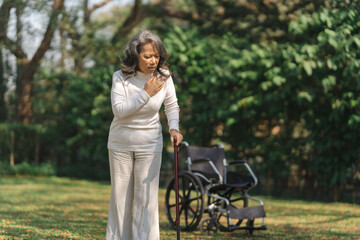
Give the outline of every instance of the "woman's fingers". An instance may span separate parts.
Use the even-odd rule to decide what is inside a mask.
[[[176,144],[177,146],[182,142],[183,138],[181,134],[180,134],[176,136],[177,140],[176,138]],[[173,147],[174,145],[174,141],[175,143],[174,139],[174,135],[171,139],[171,143]]]
[[[165,81],[161,81],[162,77],[163,76],[159,75],[156,77],[156,83],[158,90],[161,90],[164,85]]]
[[[179,132],[176,130],[172,129],[170,132],[171,136],[171,143],[173,147],[174,145],[174,141],[175,143],[174,139],[175,137],[177,138],[176,145],[178,145],[182,142],[183,138],[183,135]]]
[[[157,83],[161,81],[162,77],[159,73],[158,75],[154,75],[154,76],[150,78],[150,81],[154,83]]]
[[[152,77],[151,77],[145,85],[145,89],[151,97],[157,94],[163,87],[165,83],[165,81],[162,81],[162,76],[160,75],[156,75]]]
[[[170,139],[171,141],[171,145],[174,146],[174,137],[172,135]]]

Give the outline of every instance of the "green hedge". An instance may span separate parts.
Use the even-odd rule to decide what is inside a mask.
[[[43,153],[46,148],[46,135],[47,129],[42,125],[26,125],[19,123],[0,123],[0,161],[10,163],[10,156],[12,151],[14,155],[15,164],[23,162],[36,163],[41,163],[44,159],[44,155]]]
[[[0,162],[0,175],[15,175],[13,176],[20,175],[43,176],[52,176],[56,175],[56,169],[53,164],[49,163],[43,163],[39,165],[36,165],[30,164],[27,162],[23,162],[10,167],[10,165],[6,163]]]

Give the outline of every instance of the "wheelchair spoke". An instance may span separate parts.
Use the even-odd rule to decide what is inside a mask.
[[[189,197],[191,193],[191,191],[196,191],[196,189],[195,189],[193,184],[190,185],[192,186],[190,186],[186,197],[189,198]]]
[[[184,198],[179,190],[179,203],[183,198],[184,200]],[[175,192],[175,186],[173,186],[171,190],[173,190]],[[174,194],[175,194],[176,193],[174,193]]]
[[[240,200],[243,200],[243,198],[237,198],[235,199],[231,199],[230,202],[236,202]]]
[[[173,204],[169,205],[169,209],[170,208],[176,207],[176,204]],[[179,201],[179,206],[182,206],[183,204],[183,203]]]
[[[186,199],[188,199],[191,192],[191,188],[189,188],[187,194],[185,195]]]
[[[188,216],[187,212],[189,211],[185,211],[185,222],[186,226],[189,226],[188,220]]]
[[[188,226],[192,224],[193,224],[193,222],[197,219],[193,217],[197,215],[190,216],[192,215],[187,211],[185,211],[185,216],[186,226]],[[189,218],[193,220],[189,223]],[[189,210],[189,209],[190,208],[186,209]]]
[[[202,196],[197,196],[199,197],[195,197],[191,199],[188,199],[189,202],[197,201],[200,199],[198,198]]]
[[[187,186],[185,181],[187,180],[183,177],[182,178],[182,192],[183,196],[186,196],[186,188]]]
[[[179,215],[181,215],[181,214],[184,209],[184,205],[181,205],[181,208],[179,210]],[[180,207],[180,206],[179,205],[179,207]]]
[[[193,210],[192,206],[191,208],[190,206],[189,209],[194,215],[195,217],[197,215],[197,211]]]
[[[179,193],[179,202],[183,201],[184,197]]]

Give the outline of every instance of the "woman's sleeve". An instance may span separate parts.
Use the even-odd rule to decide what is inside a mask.
[[[168,123],[169,129],[169,130],[174,129],[178,131],[179,131],[179,111],[178,100],[176,96],[176,93],[173,81],[171,75],[166,81],[166,93],[164,101],[164,108]]]
[[[125,84],[123,78],[122,80],[118,73],[114,73],[112,81],[111,95],[111,99],[112,109],[114,115],[119,118],[125,118],[139,110],[143,106],[149,101],[150,97],[145,90],[140,91],[139,93],[132,96],[131,97],[127,96],[125,89]]]

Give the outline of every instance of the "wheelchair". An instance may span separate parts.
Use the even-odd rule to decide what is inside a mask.
[[[258,180],[246,160],[241,160],[233,161],[228,163],[225,157],[225,152],[223,144],[218,144],[208,147],[198,147],[190,146],[186,141],[180,144],[179,159],[185,159],[185,165],[181,168],[186,169],[178,172],[179,195],[180,231],[194,231],[200,223],[200,231],[207,236],[214,236],[218,231],[229,232],[236,230],[244,230],[251,236],[255,230],[266,230],[264,205],[262,201],[249,195],[248,191],[253,188],[258,184]],[[165,207],[168,220],[172,228],[176,229],[175,180],[173,177],[167,186],[165,198]],[[258,222],[255,225],[255,219],[263,219]],[[228,171],[233,169],[237,171]]]

